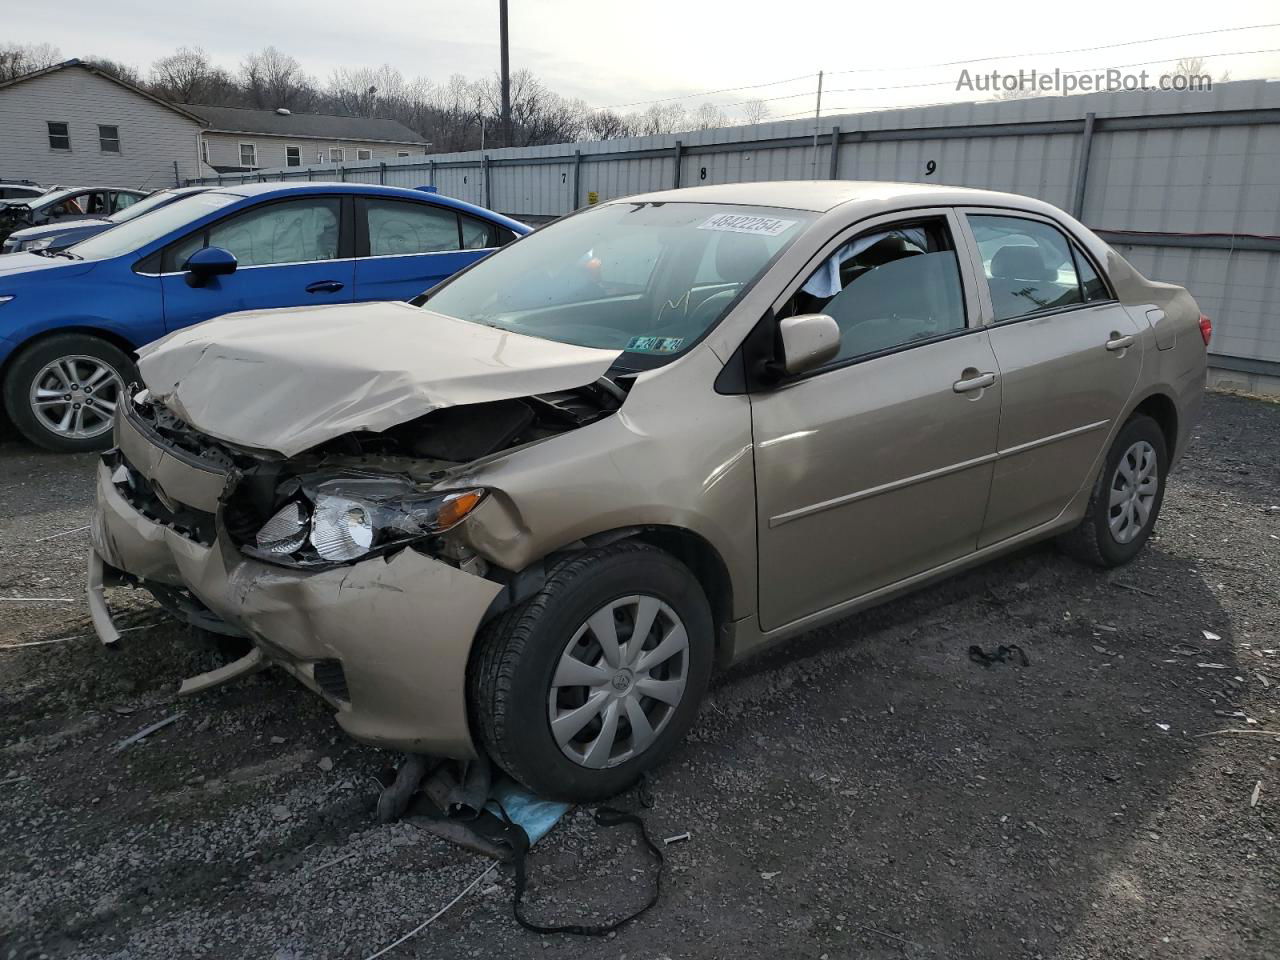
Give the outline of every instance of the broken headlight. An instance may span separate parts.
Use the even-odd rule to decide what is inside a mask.
[[[363,477],[342,477],[313,483],[302,482],[298,495],[276,511],[258,530],[252,552],[269,559],[338,563],[350,561],[386,547],[445,532],[463,520],[482,500],[486,491],[478,488],[425,493],[407,479]]]

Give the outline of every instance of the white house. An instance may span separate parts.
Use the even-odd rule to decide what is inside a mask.
[[[189,108],[207,121],[207,127],[202,140],[203,160],[219,172],[234,172],[257,169],[332,163],[336,165],[356,165],[424,154],[429,145],[421,136],[397,121],[385,119],[294,113],[287,110],[261,110],[200,105],[193,105]]]
[[[205,121],[190,109],[171,104],[83,62],[74,59],[0,83],[0,179],[28,179],[41,183],[153,189],[214,173],[200,161],[200,137]]]

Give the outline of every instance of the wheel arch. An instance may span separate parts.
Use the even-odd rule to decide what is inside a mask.
[[[728,566],[718,550],[703,536],[685,527],[666,524],[643,524],[600,531],[563,546],[507,577],[504,590],[495,597],[481,623],[486,623],[506,610],[523,602],[539,590],[558,559],[613,543],[629,540],[645,543],[677,559],[687,567],[704,591],[712,612],[717,664],[724,666],[732,656],[733,585]]]
[[[1166,392],[1157,389],[1147,394],[1136,403],[1130,411],[1126,421],[1138,414],[1146,415],[1157,423],[1165,440],[1167,455],[1172,463],[1176,460],[1180,427],[1179,411],[1173,398]]]
[[[132,358],[137,345],[118,332],[86,322],[47,328],[31,335],[16,344],[0,366],[0,384],[4,383],[9,371],[18,358],[41,343],[55,336],[66,334],[78,334],[98,337],[119,349]]]

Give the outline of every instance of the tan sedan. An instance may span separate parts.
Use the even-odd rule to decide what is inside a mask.
[[[1146,542],[1202,397],[1210,326],[1183,288],[1146,280],[1094,234],[1053,206],[1020,196],[954,188],[863,182],[783,182],[717,186],[647,194],[590,208],[520,240],[414,301],[232,314],[171,335],[141,351],[144,386],[117,414],[117,446],[102,459],[91,559],[90,603],[101,639],[116,643],[104,586],[143,586],[179,618],[250,641],[243,659],[183,684],[192,693],[274,662],[325,698],[351,735],[381,747],[462,757],[482,751],[537,792],[575,800],[622,790],[676,745],[692,723],[713,667],[1034,540],[1056,536],[1076,555],[1103,566],[1127,563]]]

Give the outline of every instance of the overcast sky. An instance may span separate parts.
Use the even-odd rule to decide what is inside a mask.
[[[823,113],[950,100],[986,99],[954,89],[960,66],[930,66],[952,61],[1003,56],[1002,61],[973,64],[974,70],[1031,68],[1072,70],[1116,67],[1157,70],[1183,56],[1206,56],[1214,75],[1229,69],[1233,79],[1280,76],[1280,27],[1214,33],[1072,54],[1054,52],[1280,21],[1276,0],[1161,0],[1080,0],[1032,3],[1027,0],[862,3],[807,0],[724,2],[709,0],[510,0],[512,68],[529,67],[555,91],[599,107],[680,95],[690,109],[707,100],[730,106],[751,97],[767,98],[774,118],[812,110],[814,76],[820,68],[829,73]],[[455,72],[477,78],[498,68],[498,0],[304,0],[223,0],[208,4],[175,4],[170,0],[61,0],[42,4],[14,2],[4,14],[6,41],[55,43],[64,57],[99,55],[144,67],[181,45],[201,45],[216,62],[234,70],[245,53],[271,44],[296,57],[321,82],[335,67],[392,64],[407,74],[442,81]],[[757,89],[705,95],[704,91],[768,83]]]

